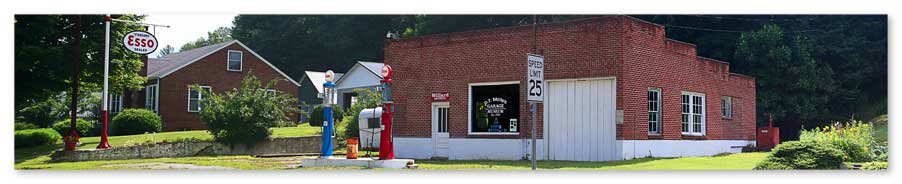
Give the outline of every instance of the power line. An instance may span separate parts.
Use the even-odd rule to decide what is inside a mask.
[[[703,28],[684,26],[668,24],[661,24],[666,27],[677,28],[695,30],[714,32],[738,33],[749,33],[753,31],[739,30],[729,30],[719,29]],[[820,32],[824,31],[820,29],[809,29],[807,30],[783,31],[783,33],[791,33],[789,34],[796,33],[819,32]]]
[[[767,22],[778,21],[793,22],[812,21],[816,18],[809,18],[805,19],[801,18],[792,18],[778,19],[774,18],[764,19],[751,18],[731,17],[716,16],[708,15],[685,15],[688,16],[717,19],[736,20],[750,21]]]

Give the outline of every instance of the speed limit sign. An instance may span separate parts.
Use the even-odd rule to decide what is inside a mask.
[[[149,54],[155,51],[158,47],[157,40],[154,35],[145,31],[133,31],[126,34],[125,35],[122,40],[124,45],[126,49],[132,52],[139,54],[145,54],[143,55]]]
[[[544,88],[544,57],[540,55],[532,54],[527,54],[527,68],[527,88],[526,92],[528,101],[539,102],[543,102]]]

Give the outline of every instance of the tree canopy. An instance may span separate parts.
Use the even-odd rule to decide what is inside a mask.
[[[15,80],[15,105],[17,109],[42,101],[63,91],[71,91],[74,60],[77,56],[81,58],[79,83],[81,95],[88,91],[96,91],[101,88],[103,79],[104,23],[102,15],[15,15]],[[112,93],[120,92],[127,88],[137,89],[142,87],[146,79],[138,74],[143,65],[138,54],[131,53],[118,44],[118,40],[129,31],[138,30],[144,30],[143,26],[123,23],[112,23],[111,27],[110,54],[110,89]],[[143,20],[143,16],[127,15],[114,15],[113,18],[137,21]],[[81,52],[76,55],[74,41],[76,36],[81,36]],[[75,24],[81,16],[81,34],[77,35]]]

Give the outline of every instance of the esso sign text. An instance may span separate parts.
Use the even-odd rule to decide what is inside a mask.
[[[126,34],[125,35],[122,40],[124,45],[126,49],[132,52],[139,54],[149,54],[153,52],[157,49],[158,45],[157,40],[154,35],[144,31],[133,31]]]

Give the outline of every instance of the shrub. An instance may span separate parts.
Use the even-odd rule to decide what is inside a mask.
[[[15,122],[15,126],[14,130],[18,131],[19,130],[35,129],[39,128],[38,126],[30,123],[25,123],[17,122],[16,124]]]
[[[812,141],[789,141],[781,144],[775,147],[769,155],[754,168],[758,170],[775,170],[798,169],[839,169],[843,161],[843,152],[828,144],[823,144]]]
[[[309,122],[311,126],[321,126],[323,125],[324,117],[324,106],[320,105],[314,107],[314,108],[311,113],[310,111],[309,118]],[[338,105],[334,105],[333,108],[333,118],[336,124],[343,120],[344,115],[343,117],[344,112],[342,108],[337,106]]]
[[[81,119],[80,118],[76,120],[76,129],[79,136],[83,137],[96,136],[95,127],[93,123],[87,120]],[[71,120],[61,120],[54,124],[51,128],[60,134],[64,136],[68,134],[70,127]]]
[[[350,107],[344,116],[349,118],[342,121],[342,126],[336,126],[342,129],[339,132],[343,138],[359,137],[359,128],[358,124],[360,112],[364,109],[371,108],[375,108],[379,106],[381,102],[382,98],[381,93],[376,92],[373,90],[366,88],[361,89],[355,89],[354,92],[358,94],[358,98],[357,102]]]
[[[311,126],[322,126],[323,124],[324,119],[324,115],[323,111],[324,107],[320,105],[316,106],[315,106],[312,111],[309,115],[309,122]]]
[[[888,167],[888,163],[886,162],[869,162],[862,164],[861,170],[886,170]]]
[[[871,125],[867,123],[855,120],[852,120],[846,123],[835,123],[834,125],[826,127],[803,131],[800,137],[800,140],[805,141],[813,141],[822,144],[830,144],[844,152],[844,161],[855,162],[866,162],[872,160],[872,152],[871,148],[874,143],[873,129]]]
[[[62,139],[62,136],[54,130],[49,128],[44,128],[40,129],[35,129],[23,130],[15,131],[14,143],[16,148],[28,147],[45,145],[54,144],[58,141]]]
[[[210,97],[201,102],[202,107],[199,114],[202,121],[206,123],[208,130],[216,141],[228,144],[240,144],[251,145],[267,138],[271,133],[269,128],[281,122],[286,121],[298,111],[297,107],[284,104],[296,104],[296,97],[280,92],[274,94],[268,93],[263,89],[274,89],[277,81],[271,81],[264,87],[255,76],[249,72],[244,78],[240,88],[235,88],[221,95],[205,90],[200,90],[198,86],[193,86],[194,89],[202,91],[203,96]]]
[[[152,111],[145,109],[137,109],[127,109],[119,113],[113,117],[110,127],[110,133],[114,135],[126,135],[143,134],[147,132],[158,132],[162,131],[162,125],[161,118]]]

